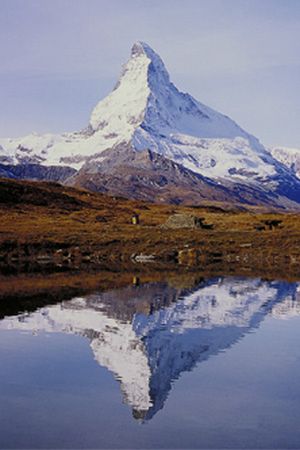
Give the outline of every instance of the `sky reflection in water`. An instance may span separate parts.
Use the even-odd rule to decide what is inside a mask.
[[[0,383],[1,419],[0,448],[33,447],[163,448],[240,447],[300,447],[300,387],[298,382],[300,370],[300,353],[298,347],[300,335],[300,284],[233,277],[219,277],[207,280],[201,280],[192,287],[182,288],[167,282],[140,284],[81,297],[41,308],[34,312],[5,317],[0,323]]]

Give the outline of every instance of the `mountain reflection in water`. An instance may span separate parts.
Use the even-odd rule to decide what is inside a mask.
[[[192,370],[197,364],[230,347],[250,331],[258,326],[267,314],[272,314],[279,319],[300,314],[300,284],[258,279],[249,279],[232,277],[220,278],[199,281],[192,289],[177,288],[166,282],[154,282],[98,293],[84,297],[77,297],[53,306],[44,307],[32,313],[25,313],[5,318],[0,321],[0,330],[24,330],[36,333],[40,331],[77,334],[88,338],[95,360],[114,374],[120,384],[124,400],[132,409],[134,418],[144,421],[151,419],[164,405],[173,383],[183,372]]]

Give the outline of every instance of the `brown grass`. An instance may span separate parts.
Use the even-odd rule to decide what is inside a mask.
[[[223,206],[219,204],[209,205],[199,208],[152,204],[105,196],[58,185],[54,183],[41,183],[7,180],[0,180],[0,259],[6,264],[13,261],[40,258],[72,259],[72,261],[109,260],[121,261],[128,260],[135,254],[150,254],[161,260],[178,260],[182,265],[205,264],[222,260],[228,263],[244,265],[262,265],[289,267],[294,271],[300,262],[300,215],[293,213],[280,214],[252,211],[245,212],[222,210]],[[178,212],[192,214],[199,217],[204,217],[206,223],[213,224],[213,230],[191,229],[168,230],[161,227],[170,215]],[[282,221],[281,227],[274,230],[257,231],[254,227],[269,219],[278,219]],[[140,214],[140,225],[131,225],[131,216],[135,213]]]

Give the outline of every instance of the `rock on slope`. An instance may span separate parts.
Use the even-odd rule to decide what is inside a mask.
[[[4,164],[40,164],[44,166],[69,166],[80,171],[80,176],[76,178],[76,184],[82,183],[101,191],[103,182],[109,193],[109,185],[114,183],[116,168],[123,165],[122,147],[126,155],[129,147],[131,152],[152,152],[189,170],[191,179],[197,174],[211,179],[224,187],[230,187],[229,192],[237,191],[243,201],[249,202],[248,196],[244,200],[242,185],[255,191],[251,201],[254,204],[264,204],[267,197],[271,195],[270,203],[290,207],[296,206],[292,202],[300,202],[300,183],[291,170],[274,158],[254,136],[250,135],[229,118],[200,103],[188,94],[180,92],[171,82],[167,71],[160,57],[146,43],[138,42],[132,47],[130,59],[124,67],[118,82],[112,92],[95,106],[88,127],[81,131],[59,135],[39,135],[33,134],[21,139],[0,139],[0,161]],[[126,164],[137,177],[143,168],[138,165],[139,155],[134,158],[135,165]],[[160,185],[160,192],[152,193],[152,199],[167,198],[166,187]],[[112,165],[104,161],[111,158],[109,152],[113,152],[115,159],[113,175],[110,171]],[[153,184],[152,176],[156,177],[155,168],[147,176],[143,171],[143,177],[148,179],[148,184]],[[174,173],[166,170],[165,175],[168,180]],[[140,183],[137,189],[144,190],[149,188]],[[129,190],[124,185],[125,194],[132,194],[133,189]],[[199,202],[199,195],[191,196],[194,202]],[[95,169],[93,177],[89,178],[92,165]],[[234,194],[229,194],[229,199],[236,201]],[[182,186],[179,182],[178,191],[186,189]],[[183,201],[186,195],[181,195],[178,200]],[[119,172],[119,180],[124,176]],[[206,184],[202,177],[202,185]]]

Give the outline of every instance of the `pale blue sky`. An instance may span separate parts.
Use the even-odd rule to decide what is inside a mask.
[[[58,132],[80,129],[87,124],[90,112],[94,105],[110,91],[118,77],[121,67],[128,57],[133,42],[143,40],[155,49],[165,62],[173,81],[181,90],[189,92],[202,102],[228,115],[267,145],[278,144],[300,147],[300,0],[14,0],[0,0],[0,137],[19,136],[32,132]]]

